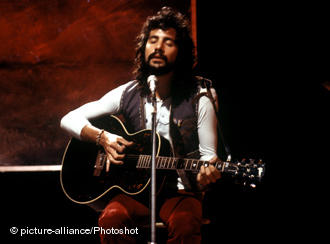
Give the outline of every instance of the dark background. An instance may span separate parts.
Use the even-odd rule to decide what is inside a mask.
[[[326,117],[329,99],[329,52],[327,33],[328,20],[323,6],[276,4],[247,4],[211,3],[207,1],[197,1],[197,41],[198,61],[196,73],[212,79],[219,96],[220,116],[223,132],[234,158],[262,158],[267,165],[265,181],[253,190],[236,185],[227,179],[213,186],[206,196],[204,208],[205,216],[211,219],[211,224],[203,229],[204,243],[233,243],[245,241],[260,243],[272,241],[297,241],[302,239],[316,242],[322,232],[318,224],[323,218],[322,207],[326,206],[326,172],[328,161],[328,121]],[[131,8],[139,8],[141,15],[134,15],[136,19],[128,18],[122,1],[116,6],[105,1],[85,1],[96,5],[92,9],[79,5],[82,11],[96,12],[91,16],[101,16],[98,23],[88,14],[73,11],[78,2],[65,5],[63,1],[53,1],[67,19],[83,16],[66,34],[45,46],[36,46],[35,52],[40,59],[36,61],[30,56],[16,57],[11,49],[3,45],[1,56],[1,97],[2,101],[1,122],[1,145],[3,164],[58,164],[59,153],[68,138],[61,132],[52,134],[53,142],[48,142],[50,135],[43,133],[37,136],[44,144],[34,139],[36,132],[46,124],[56,131],[60,117],[76,106],[104,94],[103,84],[111,77],[112,82],[129,79],[125,69],[130,67],[133,51],[123,51],[133,47],[127,38],[124,50],[103,61],[103,53],[91,55],[88,50],[95,50],[90,46],[84,49],[78,46],[72,57],[59,48],[69,45],[70,49],[75,48],[76,36],[80,36],[86,22],[97,29],[96,33],[121,33],[112,19],[107,21],[108,14],[99,10],[110,9],[116,18],[132,35],[131,42],[140,27],[130,27],[129,21],[142,20],[159,4],[173,4],[172,1],[162,1],[147,8],[141,7],[142,1],[136,1]],[[11,226],[51,228],[65,226],[75,228],[97,226],[97,214],[87,207],[73,204],[62,194],[57,173],[36,173],[1,173],[1,184],[3,191],[3,202],[2,235],[11,241],[25,242],[23,238],[8,233]],[[45,243],[69,240],[73,243],[84,240],[97,244],[97,236],[24,236],[33,241],[40,240]],[[32,147],[27,151],[36,150],[32,156],[22,153],[19,157],[10,144],[22,142],[12,137],[35,141],[39,148]],[[87,31],[93,41],[82,41],[81,45],[96,43],[96,47],[106,47],[109,42],[103,38]],[[38,109],[40,100],[51,107],[51,117]],[[31,117],[33,126],[32,131],[19,128],[26,119]],[[6,1],[2,1],[1,9],[10,14],[9,8],[15,8]],[[36,113],[51,120],[35,125],[41,118],[34,119]],[[11,46],[18,49],[26,46],[27,39],[22,37],[21,44]],[[22,114],[14,116],[5,112],[22,110]],[[21,105],[10,107],[13,100],[17,100]],[[43,83],[50,78],[59,82],[53,83]],[[34,21],[35,32],[38,33],[37,25],[41,21]],[[46,153],[39,153],[49,146],[53,146]],[[42,22],[51,22],[45,14]],[[19,99],[10,98],[11,93],[18,95]],[[98,85],[90,86],[91,81],[99,81]],[[185,2],[179,9],[189,9]],[[25,23],[25,19],[18,18],[18,23]],[[34,77],[44,77],[36,83]],[[109,84],[109,89],[121,82]],[[28,6],[32,1],[21,1]],[[27,74],[31,81],[22,79]],[[23,83],[22,89],[14,82]],[[118,38],[118,43],[122,46],[122,40]],[[25,96],[27,86],[30,93]],[[35,95],[34,103],[29,103]],[[27,109],[22,105],[30,104]],[[12,134],[5,134],[11,129]]]
[[[200,69],[215,81],[220,101],[220,114],[225,136],[235,158],[248,157],[264,159],[267,165],[264,185],[255,192],[246,194],[245,190],[227,187],[223,194],[212,192],[213,200],[218,196],[217,206],[227,205],[226,214],[219,214],[217,220],[219,226],[229,233],[233,233],[231,241],[235,240],[234,236],[241,240],[253,240],[267,243],[271,240],[282,242],[291,241],[309,240],[314,242],[321,238],[323,229],[321,223],[329,203],[326,199],[329,157],[328,152],[329,120],[326,114],[329,109],[329,50],[327,28],[329,21],[324,11],[325,6],[317,5],[293,4],[221,3],[215,7],[199,1],[197,7],[200,18],[198,36],[200,65]],[[256,238],[255,232],[261,234],[264,238]]]

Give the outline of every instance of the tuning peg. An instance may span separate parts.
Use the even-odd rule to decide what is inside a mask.
[[[253,183],[249,183],[245,181],[243,182],[243,186],[249,188],[249,187],[254,189],[258,186],[257,185]]]
[[[256,188],[256,184],[252,183],[250,185],[251,188]]]

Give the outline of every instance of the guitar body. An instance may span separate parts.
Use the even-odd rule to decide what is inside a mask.
[[[111,164],[109,173],[105,171],[106,157],[102,147],[97,146],[93,143],[85,142],[72,138],[68,144],[62,160],[62,167],[60,177],[60,182],[65,195],[71,200],[76,203],[83,204],[87,204],[97,210],[103,209],[110,198],[119,192],[133,196],[138,195],[142,201],[149,198],[150,172],[152,148],[152,131],[147,129],[139,131],[135,133],[129,133],[122,122],[116,116],[107,116],[91,121],[93,125],[97,127],[121,136],[129,141],[133,141],[134,145],[125,151],[126,156],[123,165],[119,165]],[[201,166],[208,167],[209,162],[196,159],[186,158],[177,158],[173,157],[170,143],[156,132],[156,147],[157,189],[158,194],[165,182],[165,177],[178,177],[176,170],[183,170],[197,173],[200,170]],[[251,187],[255,187],[254,181],[261,181],[264,175],[265,169],[265,164],[260,160],[257,162],[253,159],[234,162],[224,162],[220,160],[214,164],[214,167],[220,171],[241,180],[244,185],[248,183]],[[169,170],[173,170],[171,174]]]
[[[60,177],[61,185],[64,192],[68,198],[77,203],[84,204],[94,204],[105,197],[110,198],[119,191],[131,195],[136,195],[146,190],[150,183],[150,169],[136,168],[137,160],[125,157],[123,165],[117,165],[111,164],[109,173],[105,173],[105,166],[100,167],[100,171],[96,171],[96,164],[97,158],[101,156],[105,157],[103,148],[99,147],[92,143],[82,141],[72,138],[68,144],[62,160],[62,167]],[[125,152],[126,155],[130,154],[141,155],[150,155],[152,148],[152,135],[151,130],[142,130],[132,134],[128,132],[122,122],[116,116],[106,116],[91,122],[93,125],[115,134],[122,136],[127,140],[134,142],[134,146],[129,148]],[[157,142],[156,146],[157,150],[156,156],[172,156],[170,144],[166,139],[157,134]],[[157,186],[161,187],[165,179],[161,174],[157,174]]]

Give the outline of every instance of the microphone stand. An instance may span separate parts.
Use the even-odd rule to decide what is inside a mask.
[[[151,168],[151,224],[150,222],[151,228],[151,240],[150,244],[156,244],[156,125],[157,105],[156,101],[155,88],[152,92],[152,104],[153,108],[152,115],[152,147]]]

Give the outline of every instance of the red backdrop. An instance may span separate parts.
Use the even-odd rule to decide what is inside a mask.
[[[61,117],[74,108],[87,102],[98,98],[114,87],[127,81],[132,78],[132,64],[134,57],[135,39],[146,17],[154,13],[165,3],[189,14],[190,6],[190,1],[172,1],[137,0],[129,1],[89,0],[85,1],[77,0],[52,0],[48,1],[36,0],[0,1],[0,120],[0,165],[23,164],[47,164],[60,163],[65,146],[69,138],[59,127]]]

